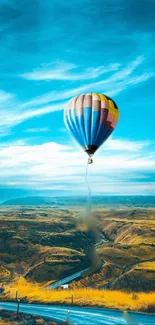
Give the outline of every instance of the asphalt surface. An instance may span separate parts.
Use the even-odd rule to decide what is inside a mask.
[[[111,310],[100,308],[94,308],[67,306],[63,306],[35,304],[25,304],[21,303],[20,306],[20,312],[24,312],[24,313],[36,315],[49,318],[49,319],[57,321],[59,323],[66,320],[67,318],[70,319],[70,324],[83,325],[117,325],[128,324],[123,317],[123,313],[121,311]],[[129,313],[130,317],[132,321],[131,325],[155,325],[155,315],[144,314],[140,313]],[[0,308],[7,310],[16,311],[17,307],[17,303],[8,303],[4,302],[4,303],[0,302]],[[134,319],[134,324],[133,322]]]
[[[49,285],[48,288],[51,289],[55,289],[61,286],[62,285],[66,284],[74,280],[75,279],[76,279],[82,276],[83,272],[89,270],[89,268],[87,268],[83,270],[75,273],[70,276],[63,278],[63,279],[53,283],[54,284]]]
[[[66,277],[58,281],[57,281],[47,287],[50,289],[55,289],[61,286],[62,285],[69,283],[74,280],[81,277],[84,272],[90,269],[91,268],[87,268],[85,269],[84,269],[71,275],[71,276]],[[101,237],[101,242],[95,245],[96,248],[100,247],[102,244],[103,243],[104,243],[108,241],[104,239],[102,238]],[[103,261],[102,266],[104,263]]]

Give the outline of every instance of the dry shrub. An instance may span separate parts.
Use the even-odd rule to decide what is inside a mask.
[[[134,300],[138,299],[138,297],[136,293],[133,293],[132,296],[133,301]]]

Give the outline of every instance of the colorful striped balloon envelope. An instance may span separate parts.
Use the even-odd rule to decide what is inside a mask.
[[[97,93],[89,93],[85,94],[82,94],[78,96],[71,99],[66,106],[64,116],[65,125],[74,138],[85,151],[91,158],[96,151],[108,138],[112,133],[116,126],[119,117],[119,113],[118,108],[115,102],[109,97],[105,95]]]

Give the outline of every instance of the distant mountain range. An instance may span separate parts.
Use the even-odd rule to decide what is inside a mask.
[[[2,205],[59,205],[59,204],[63,205],[63,201],[59,200],[61,199],[56,199],[51,197],[33,196],[29,196],[27,197],[23,197],[10,199],[3,202]]]
[[[47,205],[58,206],[77,206],[86,204],[87,200],[87,197],[83,196],[56,197],[40,196],[25,196],[27,197],[22,197],[10,199],[5,201],[0,204],[3,205],[31,205],[40,206],[44,205],[49,206]],[[155,196],[94,196],[92,199],[92,204],[96,206],[115,207],[119,208],[122,207],[128,207],[132,206],[133,207],[150,208],[155,207]]]

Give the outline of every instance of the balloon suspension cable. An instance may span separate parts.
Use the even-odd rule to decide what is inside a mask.
[[[86,166],[85,179],[88,191],[88,195],[87,208],[89,213],[91,210],[91,204],[92,198],[91,191],[88,180],[88,165],[93,162],[91,158],[89,158]],[[91,159],[91,162],[88,161]]]

